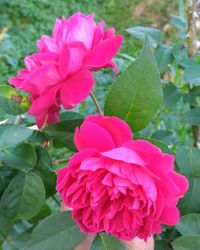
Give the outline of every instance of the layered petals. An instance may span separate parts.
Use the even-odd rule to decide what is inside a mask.
[[[94,80],[90,71],[95,71],[104,68],[114,68],[115,75],[117,68],[112,60],[120,48],[123,39],[122,36],[116,36],[114,28],[104,29],[105,24],[103,21],[98,24],[94,21],[94,14],[87,15],[77,12],[68,19],[64,17],[57,19],[54,25],[52,36],[43,35],[37,43],[38,52],[25,57],[24,61],[26,69],[18,71],[18,76],[10,78],[8,82],[15,87],[28,92],[30,96],[34,96],[32,105],[29,113],[35,116],[38,127],[43,127],[44,123],[51,124],[59,121],[59,113],[62,104],[64,109],[71,109],[87,98],[94,85]],[[47,96],[51,96],[50,92],[54,86],[59,87],[55,98],[50,97],[50,101],[44,100]],[[44,107],[38,106],[44,102]],[[52,105],[52,98],[55,101]]]
[[[174,157],[168,154],[163,153],[160,149],[148,142],[143,140],[132,140],[131,132],[127,124],[115,117],[106,117],[99,115],[93,115],[86,118],[81,127],[76,130],[74,140],[78,151],[71,159],[67,166],[58,170],[57,189],[61,197],[64,204],[72,209],[72,216],[83,232],[93,234],[101,232],[105,232],[117,237],[122,240],[131,240],[136,237],[146,240],[153,234],[157,234],[162,232],[162,224],[172,226],[178,223],[180,216],[177,206],[178,200],[183,197],[188,188],[188,182],[186,178],[174,171]]]

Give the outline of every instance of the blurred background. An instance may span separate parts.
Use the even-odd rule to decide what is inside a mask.
[[[14,76],[20,68],[24,68],[23,59],[26,55],[36,52],[36,42],[42,34],[50,35],[56,18],[68,17],[79,10],[85,14],[95,13],[97,22],[105,19],[107,28],[111,26],[115,27],[118,34],[123,34],[125,38],[121,51],[115,59],[119,68],[119,72],[127,67],[137,56],[141,50],[143,43],[140,39],[136,39],[125,30],[128,28],[138,26],[144,26],[158,28],[164,33],[164,43],[171,46],[169,49],[171,54],[165,54],[168,58],[166,63],[159,59],[159,50],[158,53],[158,60],[160,64],[164,63],[166,67],[170,60],[173,47],[172,45],[178,42],[185,43],[185,36],[187,32],[185,17],[184,0],[83,0],[59,0],[55,1],[49,0],[0,0],[0,84],[6,84],[9,77]],[[186,91],[182,80],[181,71],[175,62],[161,75],[164,81],[168,76],[174,85],[164,88],[164,102],[157,115],[149,126],[140,133],[141,136],[160,138],[169,145],[173,145],[174,149],[179,143],[184,144],[188,143],[192,145],[192,136],[190,126],[179,121],[180,114],[186,109],[182,97]],[[113,75],[111,70],[103,70],[94,74],[96,81],[94,92],[102,106],[108,89],[113,80]],[[84,115],[96,112],[90,97],[74,110],[80,112]],[[0,110],[0,120],[8,119],[12,122],[13,117]],[[34,124],[34,118],[27,115],[25,121],[27,125]],[[154,135],[154,130],[161,130],[163,133]]]
[[[116,28],[117,32],[124,35],[126,39],[121,52],[134,56],[137,54],[141,44],[137,44],[128,34],[125,30],[126,28],[140,25],[154,27],[163,29],[169,21],[173,14],[177,16],[178,6],[178,0],[101,0],[58,0],[54,1],[50,0],[0,0],[0,83],[5,83],[9,77],[16,74],[17,69],[23,66],[23,59],[25,55],[33,53],[36,51],[36,42],[42,34],[51,34],[52,28],[56,18],[59,18],[63,16],[67,17],[78,11],[88,14],[92,12],[96,14],[96,21],[105,20],[107,27],[112,26]]]

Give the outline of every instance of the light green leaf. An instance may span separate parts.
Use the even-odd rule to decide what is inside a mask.
[[[162,74],[166,72],[168,68],[168,66],[171,62],[172,58],[172,48],[170,46],[166,45],[162,44],[164,45],[160,45],[155,51],[155,57],[159,68],[160,74]]]
[[[127,249],[119,240],[115,238],[110,235],[104,234],[105,233],[100,233],[95,239],[95,240],[92,246],[91,250],[125,250]]]
[[[172,244],[174,248],[174,250],[198,250],[200,245],[200,237],[196,236],[183,236],[176,239],[176,240],[172,242]]]
[[[174,108],[174,107],[178,101],[179,101],[181,97],[181,93],[179,89],[173,84],[169,83],[171,84],[168,84],[164,87],[163,92],[164,96],[163,97],[163,102],[165,107],[170,108]]]
[[[176,225],[176,229],[184,236],[200,236],[200,214],[191,213],[181,217],[179,224]]]
[[[152,119],[155,114],[161,103],[162,97],[162,92],[160,80],[160,76],[155,59],[153,55],[148,41],[146,41],[144,48],[139,58],[122,73],[113,84],[107,96],[105,106],[105,115],[111,115],[116,116],[126,121],[135,132],[142,129],[147,126]]]
[[[177,149],[176,156],[176,161],[179,168],[180,173],[181,173],[187,176],[189,181],[189,189],[184,198],[180,200],[179,205],[180,211],[181,209],[181,214],[184,215],[188,213],[199,213],[200,211],[200,201],[199,197],[200,183],[200,170],[199,166],[200,158],[200,151],[196,148],[182,146]]]
[[[53,139],[53,145],[56,147],[66,147],[72,150],[75,150],[74,144],[73,142],[74,132],[76,128],[76,127],[80,126],[83,120],[83,117],[77,113],[73,112],[66,112],[61,114],[61,118],[60,122],[50,126],[44,129],[43,132],[44,132]]]
[[[137,26],[139,27],[134,27],[126,29],[126,31],[134,37],[138,39],[143,41],[145,40],[145,36],[148,35],[149,37],[150,43],[154,45],[160,45],[162,43],[163,39],[163,33],[159,30],[155,28],[149,27]]]
[[[29,100],[27,96],[23,95],[15,89],[10,86],[6,85],[0,85],[0,108],[5,112],[14,115],[22,114],[26,112],[29,108],[30,104]]]
[[[199,85],[200,83],[200,65],[191,65],[193,66],[186,67],[185,71],[184,72],[183,79],[185,82],[186,83],[191,83],[197,85]]]
[[[48,217],[39,224],[34,230],[32,234],[31,239],[28,245],[25,249],[26,250],[53,250],[57,249],[62,250],[71,250],[81,242],[82,242],[86,235],[85,235],[78,229],[71,216],[71,213],[67,212],[68,213],[62,213],[58,214]]]
[[[19,172],[12,180],[3,194],[0,203],[0,212],[5,215],[12,218],[19,219],[28,219],[33,217],[39,212],[43,205],[45,201],[45,192],[44,185],[39,175],[35,174],[37,173],[30,172],[26,174]]]
[[[192,109],[183,114],[182,118],[185,123],[192,125],[200,125],[200,108],[196,108]]]
[[[4,125],[0,125],[0,150],[7,148],[12,147],[27,139],[32,133],[33,131],[30,129],[24,127],[7,124],[2,124]]]

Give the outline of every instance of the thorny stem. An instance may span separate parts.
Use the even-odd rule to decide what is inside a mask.
[[[98,111],[102,116],[103,114],[103,112],[95,96],[93,92],[91,90],[90,95],[91,97],[94,103],[94,104],[96,107]]]
[[[197,49],[196,43],[197,39],[197,33],[196,22],[197,16],[196,18],[197,5],[197,1],[195,0],[189,0],[188,15],[188,36],[187,40],[188,44],[188,53],[189,57],[194,57],[196,53]],[[200,147],[200,127],[193,124],[192,129],[194,144],[194,146]],[[193,87],[191,83],[189,86],[189,92],[191,92]],[[190,105],[190,109],[196,108],[192,105]]]

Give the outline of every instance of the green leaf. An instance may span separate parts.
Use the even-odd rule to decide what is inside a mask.
[[[25,113],[29,109],[30,105],[29,99],[27,96],[23,95],[19,92],[10,86],[6,85],[0,85],[0,108],[7,113],[14,115],[17,115]]]
[[[170,21],[170,25],[171,24],[177,28],[178,29],[182,31],[187,31],[187,22],[183,17],[179,16],[177,16],[173,17]]]
[[[49,206],[45,203],[44,205],[36,216],[30,219],[29,222],[33,224],[36,223],[41,220],[48,216],[50,216],[52,211],[51,210]]]
[[[17,173],[17,170],[10,168],[8,166],[4,166],[0,168],[0,198],[1,196],[11,181]]]
[[[83,120],[83,117],[77,113],[73,112],[66,112],[61,114],[61,118],[60,122],[50,126],[44,129],[43,132],[44,132],[53,139],[53,143],[54,147],[66,147],[72,150],[75,150],[74,143],[73,144],[74,132],[76,128],[76,127],[80,126]]]
[[[185,123],[192,125],[200,125],[200,108],[196,108],[192,109],[183,114],[182,118]]]
[[[158,147],[165,153],[170,153],[168,146],[161,141],[157,140],[153,138],[143,137],[139,136],[135,136],[134,139],[139,139],[148,141]]]
[[[37,159],[37,163],[35,167],[35,171],[40,175],[44,183],[46,191],[47,196],[54,195],[56,191],[55,189],[56,183],[56,173],[52,165],[52,160],[47,150],[40,146],[36,146]]]
[[[100,233],[95,239],[95,240],[92,246],[91,250],[114,250],[112,249],[119,250],[123,250],[127,249],[119,240],[115,238],[110,235],[104,234],[105,233]]]
[[[37,173],[30,172],[26,174],[19,172],[13,179],[8,186],[3,195],[0,202],[0,212],[5,215],[12,218],[19,219],[28,219],[33,217],[39,212],[43,205],[45,201],[45,191],[43,183],[39,175],[35,174]]]
[[[13,151],[4,157],[4,164],[10,166],[11,166],[20,170],[29,170],[33,168],[36,164],[37,160],[37,158],[35,150],[31,144],[25,143],[23,143],[16,146]]]
[[[181,217],[179,224],[176,225],[177,230],[184,236],[200,236],[200,214],[196,214],[194,213],[192,214],[188,214],[184,216]]]
[[[200,169],[199,165],[200,159],[200,151],[198,148],[194,147],[181,146],[177,148],[176,155],[176,161],[178,166],[179,166],[181,173],[185,174],[184,175],[196,177],[200,176]]]
[[[189,189],[184,198],[180,200],[179,205],[180,210],[182,215],[189,213],[196,213],[200,212],[200,201],[199,197],[200,183],[200,170],[199,166],[200,158],[200,151],[196,148],[191,148],[182,146],[177,149],[176,156],[176,161],[179,168],[180,173],[181,173],[187,176],[189,181]]]
[[[173,143],[174,137],[172,131],[168,130],[158,130],[154,132],[152,136],[152,138],[160,141],[163,141],[165,144],[170,145]]]
[[[13,226],[14,224],[14,220],[2,214],[1,213],[0,211],[0,235],[4,236],[2,237],[7,237],[7,236],[9,232]]]
[[[195,65],[187,67],[186,68],[184,72],[183,79],[185,82],[186,83],[191,83],[197,85],[199,85],[200,83],[200,65]]]
[[[200,237],[196,236],[183,236],[178,238],[173,242],[172,243],[174,250],[198,250],[200,245]]]
[[[151,44],[156,45],[160,45],[162,43],[163,39],[163,33],[159,30],[155,28],[139,26],[138,27],[134,27],[126,29],[126,31],[134,37],[140,40],[145,41],[145,36],[148,35],[149,39]]]
[[[57,249],[62,250],[71,250],[81,242],[83,241],[86,235],[80,232],[73,220],[71,216],[71,213],[67,212],[68,213],[62,213],[51,216],[42,221],[41,222],[34,230],[32,234],[31,239],[28,245],[25,249],[26,250],[53,250]]]
[[[188,50],[186,46],[184,44],[180,43],[176,43],[173,47],[173,55],[177,63],[178,64],[183,67],[189,67],[194,65],[198,65],[198,63],[192,59],[188,57]]]
[[[169,243],[165,240],[155,240],[155,250],[169,250],[170,248],[169,247]]]
[[[138,59],[123,72],[116,80],[111,87],[106,99],[105,108],[105,115],[111,115],[116,116],[126,121],[135,132],[142,129],[147,126],[152,119],[155,114],[161,103],[162,97],[162,92],[160,80],[160,76],[155,59],[153,55],[148,41],[146,41],[144,48],[141,54]]]
[[[168,68],[168,66],[171,62],[172,60],[172,49],[169,45],[165,45],[163,44],[159,46],[155,51],[155,57],[159,68],[160,74],[162,74],[166,72]]]
[[[27,139],[32,133],[33,131],[30,129],[24,127],[7,124],[2,124],[4,125],[0,125],[0,150],[7,148],[12,147]]]
[[[173,84],[169,83],[171,84],[167,84],[164,88],[163,93],[164,93],[163,100],[164,106],[168,107],[169,108],[174,108],[175,104],[179,101],[181,97],[181,93],[179,89]]]

